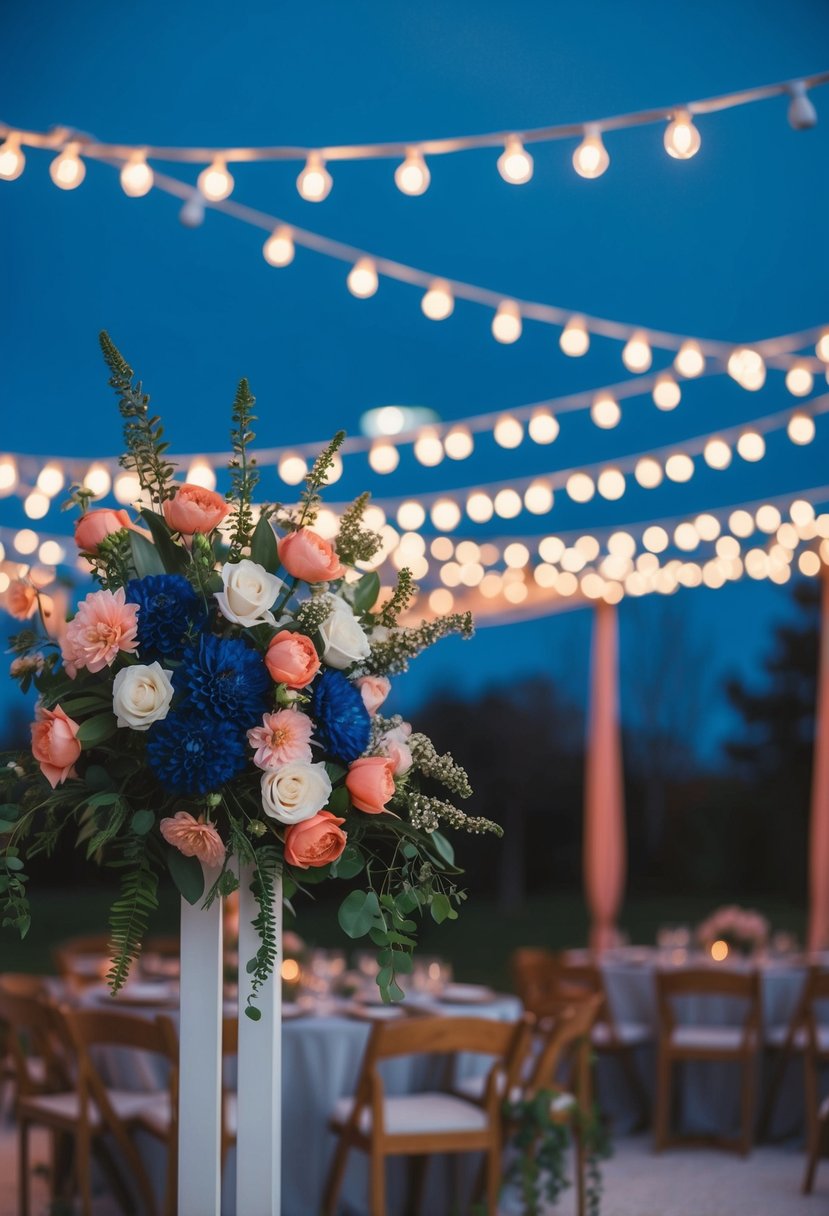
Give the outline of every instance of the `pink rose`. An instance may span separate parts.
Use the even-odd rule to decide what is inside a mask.
[[[37,592],[31,584],[20,578],[10,580],[6,593],[6,608],[10,615],[18,620],[26,620],[33,616],[37,608]]]
[[[300,868],[320,867],[336,860],[342,853],[347,843],[347,835],[340,827],[344,820],[327,811],[320,811],[313,816],[291,827],[286,831],[284,843],[284,856],[287,863]]]
[[[413,761],[412,753],[407,741],[411,731],[411,724],[403,723],[398,727],[391,729],[381,736],[378,742],[378,751],[391,760],[394,774],[399,776],[407,772],[412,767]]]
[[[205,821],[203,816],[197,820],[186,811],[179,811],[172,817],[161,819],[159,826],[163,838],[185,856],[194,856],[207,867],[219,867],[225,859],[225,846],[216,828]]]
[[[391,759],[381,756],[359,758],[351,764],[345,779],[345,783],[355,807],[369,814],[380,814],[386,810],[386,804],[395,793],[393,765]]]
[[[127,511],[123,509],[99,508],[85,512],[76,522],[74,534],[76,544],[80,552],[95,554],[100,544],[106,537],[123,529],[130,529],[132,525]]]
[[[365,675],[354,682],[360,690],[365,707],[372,716],[386,700],[391,690],[390,680],[386,676]]]
[[[283,567],[291,576],[309,583],[322,583],[343,577],[345,572],[330,542],[308,528],[301,528],[279,539],[278,544],[279,559]]]
[[[304,634],[283,629],[272,638],[265,655],[265,663],[273,680],[296,689],[305,687],[313,680],[320,667],[320,660],[312,640]]]
[[[81,753],[81,745],[77,738],[79,724],[67,716],[58,704],[53,711],[38,707],[37,715],[38,720],[31,725],[32,753],[52,788],[76,775],[74,766]]]
[[[112,664],[120,652],[133,653],[137,647],[137,605],[126,602],[124,588],[115,591],[103,590],[91,593],[81,602],[74,618],[67,626],[61,642],[62,659],[67,672],[73,679],[81,667],[95,673]]]
[[[197,485],[185,483],[178,488],[174,498],[163,501],[162,508],[165,520],[172,531],[180,533],[185,536],[191,536],[196,533],[206,534],[211,532],[224,520],[231,508],[222,495]]]

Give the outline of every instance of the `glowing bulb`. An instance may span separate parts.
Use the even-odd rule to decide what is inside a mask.
[[[730,354],[727,365],[728,374],[742,387],[749,391],[758,391],[765,382],[766,373],[765,364],[761,355],[756,351],[749,348],[737,348]]]
[[[38,551],[39,560],[47,565],[55,566],[63,562],[66,556],[65,549],[57,542],[49,540],[42,543]]]
[[[690,551],[697,547],[700,538],[693,524],[686,522],[678,524],[674,532],[674,541],[677,547],[684,551]]]
[[[497,164],[498,169],[503,179],[512,184],[524,184],[532,178],[533,172],[533,158],[525,149],[520,139],[516,136],[510,136],[506,142],[504,151],[498,159]]]
[[[504,598],[510,602],[515,604],[523,602],[527,598],[528,592],[527,587],[521,582],[512,582],[505,585],[503,591]]]
[[[539,542],[538,551],[540,556],[544,562],[551,563],[558,562],[564,552],[565,547],[563,542],[559,537],[551,536],[546,536]]]
[[[610,501],[616,501],[624,495],[626,484],[624,475],[619,469],[609,468],[602,471],[598,477],[597,486],[600,495]]]
[[[787,433],[791,442],[801,446],[811,443],[815,435],[815,423],[813,417],[800,411],[792,415],[787,425]]]
[[[493,502],[489,496],[482,491],[477,491],[470,494],[466,503],[466,513],[473,522],[480,523],[486,523],[491,519],[494,512]]]
[[[495,512],[502,518],[507,519],[514,518],[520,514],[523,507],[523,503],[520,495],[514,490],[510,488],[500,490],[495,496],[494,503]]]
[[[143,154],[137,153],[123,165],[120,175],[120,183],[127,197],[141,197],[147,194],[153,186],[154,175]]]
[[[515,418],[509,415],[504,415],[497,421],[493,431],[493,437],[498,445],[507,449],[513,449],[519,446],[523,440],[524,432],[523,425]]]
[[[642,539],[644,547],[655,555],[662,552],[667,548],[669,541],[669,537],[667,531],[659,525],[652,525],[645,529]]]
[[[628,370],[635,373],[641,373],[647,371],[652,363],[652,351],[646,335],[640,331],[632,335],[624,347],[622,354],[623,363]]]
[[[430,593],[428,603],[431,610],[438,616],[451,612],[454,605],[454,598],[450,590],[439,588],[434,590]]]
[[[657,378],[652,391],[653,403],[661,410],[665,411],[674,410],[681,400],[681,391],[679,386],[669,373],[661,373]]]
[[[584,503],[589,501],[594,497],[595,487],[592,478],[584,472],[576,472],[571,474],[566,483],[566,491],[570,498],[577,503]]]
[[[109,472],[105,466],[96,463],[91,466],[83,480],[84,487],[90,491],[94,497],[99,498],[105,496],[109,491],[111,487],[111,477]]]
[[[434,467],[442,461],[444,453],[441,440],[437,432],[430,427],[420,432],[413,448],[415,458],[426,467]]]
[[[343,460],[338,452],[333,455],[331,464],[325,477],[324,485],[332,485],[338,481],[341,477],[343,472]]]
[[[434,526],[441,531],[453,531],[460,521],[461,515],[460,508],[456,502],[448,498],[438,500],[432,507],[430,515]]]
[[[812,391],[814,380],[813,375],[809,368],[801,364],[795,364],[788,371],[785,378],[785,386],[791,394],[798,397],[806,396]]]
[[[589,333],[583,320],[577,316],[569,320],[562,331],[559,341],[561,350],[568,356],[577,357],[584,355],[589,350],[590,340]]]
[[[608,539],[607,548],[609,553],[615,557],[628,560],[632,558],[636,551],[636,543],[634,537],[630,534],[623,531],[613,533]]]
[[[552,488],[544,481],[535,481],[526,490],[524,496],[524,504],[528,512],[538,515],[545,514],[552,509],[554,498]]]
[[[64,190],[70,190],[79,186],[84,180],[86,168],[84,163],[78,154],[78,143],[70,143],[50,164],[50,175],[55,185]]]
[[[554,442],[560,431],[560,426],[557,420],[549,411],[539,410],[533,413],[528,425],[528,433],[534,442],[540,444],[548,444]]]
[[[770,535],[775,532],[781,524],[782,520],[781,514],[778,508],[770,504],[765,504],[758,508],[755,515],[756,524],[758,529]]]
[[[422,526],[425,521],[425,511],[421,504],[413,500],[409,500],[401,505],[398,509],[396,518],[399,526],[405,531],[414,531]]]
[[[599,132],[594,131],[585,134],[582,141],[573,153],[573,165],[577,173],[584,178],[592,179],[601,176],[608,167],[610,159]]]
[[[467,427],[456,427],[449,431],[444,438],[444,447],[446,454],[450,459],[461,460],[468,458],[474,450],[474,444],[472,435]]]
[[[123,505],[131,504],[139,500],[141,495],[141,484],[138,476],[132,473],[121,472],[116,476],[113,489],[116,500]]]
[[[333,184],[331,176],[327,170],[320,154],[311,152],[308,156],[306,163],[297,178],[296,186],[301,197],[310,202],[321,202],[328,196]]]
[[[674,453],[665,462],[665,473],[669,479],[679,483],[687,482],[694,474],[694,464],[692,458],[685,453]]]
[[[529,563],[530,555],[528,548],[522,543],[516,542],[507,545],[504,551],[504,560],[507,567],[514,569],[522,569]]]
[[[430,182],[430,172],[421,153],[416,150],[409,150],[404,160],[396,169],[394,175],[395,183],[400,191],[411,196],[420,196],[428,189]]]
[[[223,159],[218,157],[198,175],[197,182],[198,187],[204,198],[212,202],[217,202],[226,198],[231,194],[234,184],[234,179],[227,169]]]
[[[403,411],[397,406],[385,406],[380,409],[376,419],[378,432],[385,435],[394,435],[399,434],[404,430],[406,423],[406,417]]]
[[[444,280],[434,280],[423,296],[421,302],[421,309],[427,318],[437,321],[448,318],[452,314],[454,307],[454,300],[449,283]]]
[[[30,529],[22,529],[16,533],[14,540],[14,546],[18,553],[22,555],[27,556],[35,552],[39,544],[39,538],[36,532]]]
[[[372,259],[364,256],[358,260],[352,268],[347,277],[347,285],[350,292],[356,297],[362,299],[371,297],[377,292],[379,283],[376,267]]]
[[[817,113],[813,104],[808,95],[804,82],[798,81],[789,86],[790,100],[787,115],[788,121],[791,127],[796,130],[804,130],[814,127],[817,122]]]
[[[0,179],[10,181],[17,179],[23,172],[25,165],[25,156],[21,150],[18,135],[10,134],[0,147]]]
[[[290,264],[295,256],[295,247],[290,227],[279,225],[263,245],[263,254],[267,262],[273,267],[284,267]]]
[[[642,488],[651,489],[658,487],[663,479],[663,470],[658,461],[652,457],[643,457],[636,464],[634,474],[637,482]]]
[[[738,509],[731,513],[729,517],[729,529],[736,536],[744,539],[752,535],[755,530],[755,521],[753,516],[747,511],[743,509]]]
[[[740,545],[734,536],[721,536],[716,543],[715,549],[718,557],[731,561],[740,556]]]
[[[705,358],[697,341],[689,340],[683,342],[674,360],[674,369],[685,378],[695,378],[703,373],[705,366]]]
[[[281,479],[286,485],[296,485],[302,482],[307,474],[307,464],[304,458],[294,453],[286,452],[280,458],[278,464],[278,472]]]
[[[50,505],[50,499],[42,492],[36,490],[29,493],[25,499],[23,505],[26,516],[31,519],[39,519],[44,517],[48,512]]]
[[[678,159],[688,159],[697,153],[701,144],[701,138],[689,112],[684,109],[676,112],[664,133],[664,146],[669,155]]]
[[[766,448],[765,441],[762,435],[755,431],[747,430],[739,436],[736,447],[739,455],[748,462],[755,462],[761,460],[765,454]]]
[[[621,410],[615,399],[609,394],[605,393],[598,396],[593,401],[590,412],[593,423],[603,429],[610,429],[618,425],[621,418]]]
[[[717,437],[707,440],[703,453],[704,460],[711,469],[722,470],[730,465],[732,458],[731,448],[727,442]]]
[[[399,452],[395,445],[387,442],[376,442],[371,447],[368,458],[370,467],[379,474],[388,474],[394,471],[399,463]]]
[[[215,490],[217,480],[215,471],[211,465],[202,459],[196,459],[190,466],[187,471],[186,478],[186,482],[190,484],[196,485],[211,491]]]
[[[825,329],[821,334],[815,346],[815,352],[818,358],[825,363],[829,363],[829,329]]]
[[[522,323],[520,311],[516,303],[506,299],[500,303],[492,321],[492,334],[497,341],[504,344],[512,344],[520,338],[522,331]]]
[[[815,512],[813,506],[805,500],[800,499],[792,502],[789,511],[792,522],[798,527],[804,528],[815,521]]]
[[[588,534],[579,537],[576,541],[574,547],[583,557],[587,561],[591,561],[596,559],[600,551],[600,546],[596,537]]]
[[[48,496],[53,497],[62,490],[65,484],[65,476],[60,466],[51,462],[41,470],[37,478],[37,488]]]
[[[798,562],[798,567],[801,573],[809,577],[814,577],[820,572],[821,562],[818,554],[811,550],[807,550],[799,555]]]
[[[694,525],[701,540],[707,542],[712,542],[720,535],[721,527],[719,520],[710,513],[702,513],[695,518]]]

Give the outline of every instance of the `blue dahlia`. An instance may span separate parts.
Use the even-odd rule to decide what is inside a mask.
[[[215,791],[242,771],[248,762],[245,735],[234,723],[217,721],[205,716],[174,710],[164,719],[153,725],[148,733],[146,752],[149,767],[168,792],[179,794],[204,794]]]
[[[172,676],[175,689],[182,694],[188,707],[222,721],[233,723],[236,729],[244,730],[260,723],[261,717],[268,707],[268,695],[273,685],[261,655],[241,639],[224,639],[211,634],[203,634],[196,642],[185,649],[181,665]]]
[[[178,657],[188,634],[202,627],[206,618],[206,610],[203,601],[185,577],[165,574],[147,576],[129,581],[126,588],[126,600],[139,605],[138,632],[139,652],[142,659]]]
[[[315,723],[315,735],[330,755],[348,765],[363,753],[368,745],[370,733],[370,718],[359,690],[338,670],[327,668],[318,676],[312,687],[310,713]]]

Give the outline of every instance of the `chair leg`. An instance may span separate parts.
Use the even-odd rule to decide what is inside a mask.
[[[77,1136],[75,1147],[75,1174],[77,1190],[80,1198],[83,1216],[92,1216],[91,1175],[91,1144],[88,1135]]]
[[[322,1209],[323,1216],[335,1216],[338,1201],[347,1162],[349,1146],[345,1136],[341,1134],[338,1138],[337,1144],[325,1185]]]
[[[672,1064],[669,1056],[660,1050],[658,1056],[656,1097],[654,1111],[654,1148],[657,1153],[663,1151],[667,1145],[669,1135],[672,1081]]]
[[[496,1143],[488,1150],[486,1158],[486,1208],[487,1216],[497,1216],[502,1180],[502,1157],[500,1143]]]
[[[756,1138],[758,1142],[764,1142],[770,1135],[774,1112],[791,1057],[787,1051],[781,1051],[775,1060],[772,1073],[756,1129]]]
[[[18,1165],[18,1199],[20,1216],[30,1216],[30,1203],[29,1188],[30,1184],[29,1171],[29,1123],[21,1119],[19,1127],[19,1135],[18,1148],[19,1152]]]
[[[576,1183],[576,1210],[577,1216],[586,1216],[586,1155],[584,1141],[580,1127],[573,1123],[572,1130],[574,1145]]]
[[[424,1211],[425,1186],[429,1159],[428,1154],[410,1158],[411,1181],[409,1210],[413,1216],[420,1216]]]
[[[754,1095],[755,1087],[756,1058],[752,1055],[742,1063],[741,1112],[741,1154],[746,1157],[752,1150],[753,1140]]]
[[[385,1158],[382,1153],[377,1152],[372,1149],[369,1160],[370,1178],[370,1216],[387,1216],[386,1206],[385,1167]]]
[[[177,1134],[172,1134],[167,1143],[167,1165],[165,1182],[164,1205],[164,1216],[176,1216],[177,1209],[178,1175],[178,1147]]]

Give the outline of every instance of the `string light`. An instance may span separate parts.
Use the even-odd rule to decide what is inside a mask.
[[[580,357],[587,353],[590,343],[590,337],[584,320],[580,317],[574,317],[567,322],[560,336],[559,342],[561,350],[567,355],[573,357]]]
[[[461,513],[458,504],[451,499],[445,498],[434,503],[431,510],[432,524],[441,531],[453,531],[460,521]]]
[[[654,403],[660,410],[669,411],[677,407],[681,399],[681,391],[679,385],[669,373],[663,372],[657,378],[652,391],[652,396]]]
[[[602,140],[600,131],[594,128],[586,130],[583,140],[575,150],[573,154],[573,165],[577,173],[583,178],[594,179],[602,175],[609,166],[610,159]]]
[[[431,592],[428,600],[429,606],[432,612],[439,616],[444,615],[452,611],[454,604],[454,598],[452,594],[449,590],[442,588],[438,588]]]
[[[818,359],[825,363],[829,363],[829,329],[825,329],[821,334],[815,346],[815,352]]]
[[[199,486],[211,491],[215,490],[217,482],[216,473],[212,466],[203,459],[199,458],[193,461],[187,470],[186,477],[187,483]]]
[[[624,495],[626,484],[624,474],[619,470],[612,467],[601,471],[597,481],[597,488],[600,495],[610,501],[616,501]]]
[[[36,532],[28,528],[17,531],[14,540],[14,546],[18,553],[24,556],[27,556],[35,552],[39,544],[39,538]]]
[[[700,538],[694,526],[688,522],[683,522],[676,527],[674,533],[674,542],[677,547],[684,551],[692,551],[699,545]]]
[[[774,533],[782,522],[780,512],[777,507],[769,504],[765,504],[757,509],[755,516],[756,525],[759,530],[769,534]]]
[[[670,156],[677,159],[687,159],[693,156],[698,152],[701,145],[701,137],[693,122],[691,115],[687,110],[678,110],[664,132],[664,146]]]
[[[637,331],[629,339],[623,349],[622,356],[623,363],[628,370],[635,373],[643,373],[651,367],[652,361],[652,351],[646,336],[642,331]]]
[[[720,534],[721,528],[719,520],[713,515],[709,513],[702,513],[695,518],[694,525],[702,541],[710,542],[715,541]]]
[[[523,506],[522,498],[513,488],[505,488],[496,493],[493,503],[495,512],[502,518],[507,519],[515,518],[521,513]]]
[[[425,511],[421,504],[412,500],[410,500],[400,505],[396,517],[398,525],[406,531],[414,531],[420,528],[425,521]]]
[[[547,482],[535,481],[526,490],[524,496],[524,505],[527,511],[533,514],[539,515],[548,513],[553,508],[554,498],[552,489]]]
[[[729,467],[733,458],[730,446],[724,440],[715,437],[707,441],[703,453],[704,460],[710,468],[717,470],[723,470]]]
[[[705,359],[699,344],[693,340],[686,340],[681,345],[674,360],[674,368],[679,374],[688,379],[700,376],[705,368]]]
[[[658,487],[663,479],[663,472],[662,467],[658,461],[651,457],[643,457],[636,463],[634,475],[638,483],[642,488],[651,489]]]
[[[234,180],[227,168],[223,159],[217,158],[198,175],[197,184],[201,193],[207,201],[218,202],[230,196],[234,186]]]
[[[113,490],[116,500],[123,505],[128,505],[138,501],[141,495],[141,485],[138,477],[135,473],[120,472],[114,480]]]
[[[765,363],[759,352],[750,348],[737,348],[729,356],[727,366],[728,373],[740,386],[749,391],[756,391],[764,386],[766,375]]]
[[[806,396],[813,390],[814,380],[812,372],[802,364],[794,364],[787,372],[785,379],[785,386],[791,394],[798,397]]]
[[[462,460],[471,456],[474,446],[472,435],[468,428],[464,426],[459,426],[451,429],[445,436],[443,442],[446,455],[452,460]]]
[[[444,455],[443,445],[439,436],[435,430],[429,428],[422,430],[414,444],[413,452],[417,461],[426,467],[434,467],[441,463]]]
[[[471,521],[478,523],[486,523],[492,518],[494,511],[493,502],[489,495],[480,490],[470,494],[466,503],[466,512]]]
[[[400,457],[396,446],[386,441],[378,441],[373,444],[369,452],[368,460],[371,468],[379,474],[390,474],[398,467]]]
[[[309,153],[305,165],[298,176],[296,184],[299,193],[304,200],[311,202],[321,202],[327,197],[331,190],[333,183],[331,176],[326,168],[323,160],[319,153]]]
[[[421,308],[427,318],[437,321],[448,318],[452,314],[454,307],[454,301],[450,286],[447,281],[438,279],[433,281],[422,297]]]
[[[268,238],[263,245],[263,254],[267,262],[273,267],[285,267],[293,261],[295,256],[295,247],[291,230],[287,225],[279,225]]]
[[[650,553],[657,554],[664,551],[667,547],[669,542],[669,537],[667,532],[663,527],[656,525],[652,525],[645,529],[642,538],[643,544]]]
[[[805,83],[801,81],[791,83],[789,87],[790,99],[787,115],[790,126],[795,130],[804,130],[814,127],[817,122],[817,112],[808,95]]]
[[[20,147],[19,135],[10,134],[0,147],[0,179],[7,181],[16,180],[22,173],[25,167],[25,156]]]
[[[753,516],[747,511],[741,508],[732,512],[729,516],[729,529],[736,536],[745,539],[752,535],[755,530],[755,521]]]
[[[766,449],[765,440],[759,432],[751,430],[746,430],[739,436],[736,446],[738,454],[747,462],[757,462],[764,457]]]
[[[551,563],[555,563],[559,561],[564,551],[565,547],[564,543],[559,537],[553,536],[546,536],[540,541],[538,547],[539,556],[546,562]]]
[[[35,520],[43,518],[48,513],[50,506],[50,499],[42,492],[36,490],[29,493],[26,497],[23,504],[24,512],[28,518]]]
[[[430,184],[431,176],[427,165],[421,153],[416,150],[409,150],[403,161],[396,169],[394,174],[395,184],[402,193],[412,196],[419,196],[426,192]]]
[[[808,577],[813,577],[819,574],[821,567],[821,561],[819,555],[812,550],[806,550],[798,556],[798,567],[801,573]]]
[[[544,445],[554,442],[560,432],[560,426],[556,418],[547,410],[542,409],[534,412],[528,423],[528,432],[532,440],[539,445]]]
[[[307,475],[307,464],[305,459],[297,454],[289,452],[282,455],[278,464],[278,473],[282,481],[288,485],[296,485],[301,483]]]
[[[522,323],[521,314],[517,304],[513,301],[505,300],[500,303],[493,318],[491,327],[493,336],[498,342],[505,344],[512,344],[520,338],[522,331]]]
[[[41,562],[50,566],[56,566],[60,564],[65,560],[66,554],[66,550],[58,542],[51,540],[46,540],[40,546],[38,552],[38,556]]]
[[[800,499],[791,503],[789,511],[792,522],[799,528],[804,528],[814,522],[815,518],[815,512],[813,507],[808,501]]]
[[[520,569],[525,567],[529,563],[530,555],[528,548],[523,543],[515,542],[506,546],[504,553],[504,560],[507,567],[514,569]]]
[[[691,457],[685,453],[674,453],[668,457],[665,463],[665,474],[671,480],[678,483],[687,482],[694,474],[694,463]]]
[[[84,179],[86,172],[86,166],[78,154],[78,143],[71,143],[51,162],[49,170],[51,178],[55,185],[64,190],[71,190],[80,186]]]
[[[812,442],[815,436],[815,423],[813,418],[808,414],[801,412],[796,412],[791,417],[787,425],[787,435],[791,442],[801,447]]]
[[[90,491],[94,497],[99,498],[108,494],[112,483],[111,475],[106,467],[99,463],[91,465],[83,480],[84,487]]]
[[[566,484],[566,492],[575,503],[586,503],[593,498],[595,491],[595,486],[592,478],[586,472],[575,472],[568,477]]]
[[[507,139],[504,150],[497,162],[499,172],[504,180],[511,184],[524,184],[532,178],[533,172],[533,157],[526,151],[520,138],[513,135]]]
[[[146,195],[152,188],[154,177],[152,170],[143,154],[137,153],[124,164],[120,173],[120,183],[125,194],[129,197],[141,197]]]
[[[347,277],[347,286],[352,295],[360,299],[369,298],[377,292],[379,283],[376,267],[372,259],[364,257],[358,260],[352,268]]]
[[[602,394],[595,399],[591,407],[591,419],[596,426],[603,429],[611,429],[618,425],[621,418],[621,410],[616,400],[610,394]]]
[[[504,415],[497,421],[493,430],[493,436],[496,443],[506,449],[514,449],[521,444],[524,434],[524,429],[521,423],[511,415]]]
[[[61,492],[65,484],[65,476],[60,466],[54,463],[49,463],[40,470],[37,479],[37,488],[50,498]]]

